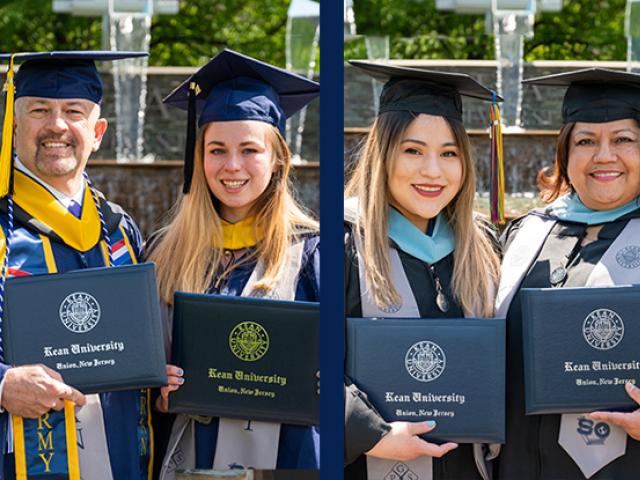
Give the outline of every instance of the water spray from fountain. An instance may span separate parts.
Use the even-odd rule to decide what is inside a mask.
[[[143,146],[144,142],[144,128],[146,104],[148,57],[129,59],[114,63],[113,70],[117,122],[116,127],[118,141],[116,147],[116,158],[118,162],[127,162],[139,160],[146,162],[153,162],[154,156],[150,153],[144,156]],[[114,9],[114,0],[109,0],[109,24],[110,46],[112,50],[133,51],[148,51],[150,42],[150,30],[153,11],[153,0],[147,0],[144,11],[139,13],[119,12]]]
[[[319,4],[311,0],[292,0],[287,13],[287,25],[285,37],[286,45],[286,69],[303,75],[307,78],[312,79],[315,73],[317,51],[319,43],[320,30],[319,19]],[[307,108],[306,106],[287,121],[286,137],[292,151],[292,163],[297,164],[303,163],[302,154],[302,144],[306,118]]]
[[[344,40],[349,41],[357,36],[356,30],[355,15],[353,7],[353,0],[344,0],[344,16],[343,20],[344,28]]]
[[[625,34],[627,37],[627,71],[635,73],[640,73],[640,0],[627,0],[625,19]]]
[[[491,12],[495,45],[496,58],[498,62],[497,69],[497,78],[498,94],[505,99],[502,109],[502,116],[507,131],[521,131],[521,109],[523,93],[522,91],[524,42],[525,37],[533,37],[534,16],[536,5],[534,0],[530,0],[523,10],[503,10],[498,7],[498,0],[492,0]]]
[[[390,45],[389,36],[381,36],[365,35],[365,42],[367,53],[367,58],[373,60],[385,60],[389,59],[390,53]],[[374,114],[378,112],[379,108],[379,100],[382,90],[383,84],[380,82],[372,78],[371,80],[373,91]]]

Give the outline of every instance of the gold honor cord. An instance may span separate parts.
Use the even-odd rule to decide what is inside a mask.
[[[2,146],[0,150],[0,197],[3,197],[10,193],[10,183],[13,158],[13,127],[15,86],[14,81],[14,61],[15,53],[10,58],[6,81],[3,88],[5,95],[5,114],[2,133]]]

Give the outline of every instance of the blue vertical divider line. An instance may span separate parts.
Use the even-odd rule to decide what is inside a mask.
[[[343,224],[342,220],[344,171],[343,124],[343,0],[322,0],[320,4],[321,33],[320,38],[320,186],[321,264],[321,480],[340,480],[343,476],[343,439],[344,417],[343,408],[344,329],[343,324],[344,311]]]

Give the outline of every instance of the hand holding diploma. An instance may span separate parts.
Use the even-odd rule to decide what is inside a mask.
[[[421,456],[429,456],[439,458],[443,456],[450,451],[458,447],[458,444],[450,442],[442,445],[438,445],[427,442],[418,436],[429,432],[435,428],[436,421],[418,422],[406,422],[398,421],[391,423],[391,430],[370,450],[365,454],[379,458],[403,461],[408,461],[413,460]]]
[[[600,411],[591,413],[589,416],[594,420],[604,421],[619,426],[624,429],[629,436],[636,440],[640,440],[640,408],[639,408],[631,412],[606,412]],[[627,393],[634,401],[640,405],[640,389],[631,383],[626,383],[625,388]]]
[[[183,374],[184,374],[182,369],[174,365],[166,364],[166,372],[168,380],[167,386],[161,387],[160,391],[161,395],[156,399],[156,408],[158,411],[166,413],[168,410],[168,403],[169,393],[170,393],[178,389],[184,382]]]
[[[60,412],[64,407],[64,400],[71,400],[77,405],[81,406],[85,404],[86,400],[84,395],[73,387],[65,384],[61,375],[57,372],[43,365],[38,364],[10,368],[5,375],[1,401],[2,407],[13,415],[29,418],[37,418],[52,409]]]

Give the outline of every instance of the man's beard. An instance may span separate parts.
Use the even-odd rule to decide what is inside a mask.
[[[40,174],[51,177],[66,176],[75,170],[79,163],[75,150],[76,144],[74,140],[60,139],[55,139],[49,136],[46,139],[38,140],[35,156],[35,165],[36,169]],[[71,154],[65,157],[57,157],[46,153],[42,143],[45,141],[64,141],[70,144]]]

